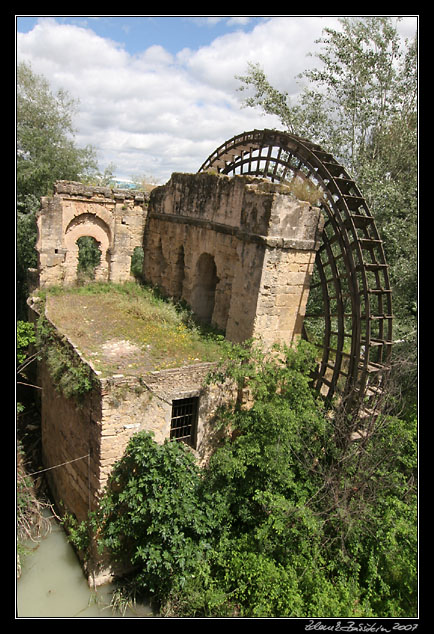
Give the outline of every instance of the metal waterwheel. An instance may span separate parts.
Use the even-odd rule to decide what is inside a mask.
[[[227,175],[251,175],[277,182],[303,183],[313,191],[320,192],[318,205],[326,218],[321,245],[318,251],[304,326],[305,337],[314,342],[319,348],[318,364],[313,377],[314,388],[328,399],[335,397],[353,408],[379,393],[390,363],[392,340],[392,305],[387,264],[385,260],[383,245],[366,202],[356,184],[340,164],[318,145],[288,133],[265,129],[249,131],[233,137],[217,148],[202,165],[199,172],[211,169]]]

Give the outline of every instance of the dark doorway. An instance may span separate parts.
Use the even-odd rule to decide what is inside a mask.
[[[193,299],[192,306],[193,310],[199,319],[205,322],[211,323],[214,310],[216,286],[219,281],[213,256],[207,253],[203,253],[199,258],[196,267],[195,284],[193,294]]]

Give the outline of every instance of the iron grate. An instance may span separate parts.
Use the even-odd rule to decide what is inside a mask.
[[[195,448],[196,442],[196,434],[198,411],[198,397],[192,397],[174,400],[172,406],[171,426],[170,435],[170,440],[182,441]]]

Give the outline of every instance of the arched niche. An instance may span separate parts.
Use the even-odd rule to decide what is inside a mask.
[[[215,305],[215,301],[216,287],[219,281],[217,274],[217,270],[214,258],[210,253],[202,253],[198,259],[196,264],[193,290],[192,297],[192,308],[199,319],[207,323],[211,323]]]

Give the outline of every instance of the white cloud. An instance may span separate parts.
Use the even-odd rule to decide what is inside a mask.
[[[77,130],[76,141],[81,145],[92,144],[98,151],[101,167],[113,161],[121,178],[154,170],[153,175],[165,181],[172,171],[196,171],[211,151],[227,138],[259,123],[260,115],[241,111],[236,97],[215,83],[204,82],[161,46],[151,46],[139,55],[131,56],[114,42],[100,37],[90,30],[77,26],[57,24],[54,20],[42,20],[30,33],[17,35],[18,60],[30,61],[34,71],[45,76],[53,89],[64,88],[74,97],[79,99],[79,108],[75,123]]]
[[[285,17],[271,18],[258,24],[250,33],[238,32],[226,34],[213,41],[210,46],[200,48],[198,51],[184,50],[179,53],[178,58],[199,81],[227,90],[234,91],[239,84],[235,76],[245,74],[248,61],[259,62],[272,84],[293,94],[298,90],[294,77],[308,66],[310,62],[307,56],[315,39],[319,38],[324,25],[337,26],[338,22],[336,18],[306,17]]]
[[[215,39],[211,44],[197,50],[185,49],[174,56],[161,46],[155,45],[134,56],[115,42],[97,35],[89,28],[58,23],[50,19],[41,20],[29,33],[17,35],[17,59],[30,62],[34,71],[45,76],[53,89],[64,88],[74,97],[79,99],[79,111],[76,118],[77,144],[96,146],[102,170],[110,161],[116,165],[116,175],[122,178],[145,173],[166,181],[173,171],[196,171],[212,151],[231,136],[256,127],[280,127],[276,117],[264,117],[260,112],[240,108],[239,83],[234,76],[246,73],[248,61],[259,62],[273,86],[292,94],[298,90],[294,77],[311,63],[306,56],[325,25],[337,26],[337,18],[287,16],[260,21],[251,32],[236,31]],[[234,15],[231,20],[241,24],[248,18]]]

